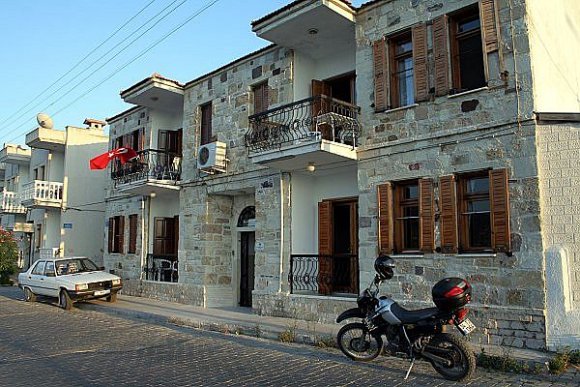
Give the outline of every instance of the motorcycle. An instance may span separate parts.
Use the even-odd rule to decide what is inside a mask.
[[[391,299],[384,296],[379,296],[379,288],[382,281],[393,278],[394,260],[387,256],[379,256],[375,261],[375,269],[377,273],[371,283],[357,299],[357,308],[346,310],[337,317],[336,322],[339,323],[347,319],[358,318],[361,322],[352,322],[342,326],[337,335],[337,342],[340,349],[346,356],[355,361],[371,361],[382,353],[384,348],[390,355],[408,359],[411,363],[404,379],[407,379],[417,359],[424,359],[431,363],[435,370],[445,378],[454,381],[464,381],[472,378],[476,365],[475,356],[466,339],[457,335],[444,332],[446,326],[455,326],[464,337],[476,329],[475,325],[467,318],[468,310],[466,306],[471,300],[471,286],[466,280],[459,278],[446,278],[438,282],[432,289],[432,294],[436,307],[418,310],[407,310]],[[383,342],[383,336],[386,336],[387,346]]]

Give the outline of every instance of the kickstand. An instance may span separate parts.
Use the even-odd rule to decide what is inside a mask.
[[[415,359],[414,357],[411,361],[411,363],[409,368],[404,379],[405,380],[407,380],[415,363]]]

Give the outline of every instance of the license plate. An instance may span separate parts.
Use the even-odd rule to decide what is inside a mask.
[[[110,293],[110,291],[108,290],[98,290],[100,291],[95,291],[94,294],[96,296],[102,296]]]
[[[476,329],[476,326],[467,318],[458,324],[456,324],[457,327],[463,335],[466,335],[470,333]]]

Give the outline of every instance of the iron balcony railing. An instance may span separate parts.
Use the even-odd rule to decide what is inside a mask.
[[[290,260],[290,269],[288,277],[291,294],[311,294],[328,295],[334,293],[354,294],[355,295],[359,293],[358,266],[358,256],[354,255],[344,255],[338,256],[301,254],[303,255],[291,255]]]
[[[19,192],[12,192],[4,190],[2,193],[2,200],[1,205],[0,212],[9,213],[13,213],[17,214],[26,213],[26,208],[21,205]]]
[[[286,144],[290,144],[306,140],[318,140],[322,139],[349,144],[353,146],[357,145],[361,127],[358,118],[360,107],[322,95],[320,96],[312,97],[256,114],[249,117],[250,128],[245,137],[245,144],[251,153],[258,153],[269,150],[280,148]]]
[[[111,178],[121,184],[139,181],[156,180],[166,180],[179,181],[181,177],[181,158],[178,154],[162,150],[149,149],[147,150],[137,151],[139,157],[122,165],[119,160],[115,160],[111,168]]]
[[[37,201],[50,204],[58,205],[62,204],[63,188],[64,184],[59,182],[53,182],[47,181],[35,180],[25,184],[24,183],[21,198],[21,202]]]
[[[152,254],[148,254],[146,258],[146,265],[143,269],[146,280],[164,282],[178,282],[178,264],[177,257],[173,256],[161,256]]]

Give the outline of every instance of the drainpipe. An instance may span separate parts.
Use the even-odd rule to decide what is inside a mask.
[[[141,238],[142,242],[141,247],[141,265],[140,280],[144,280],[145,273],[147,253],[148,239],[149,217],[150,209],[150,200],[151,200],[149,196],[142,196],[141,205]]]

